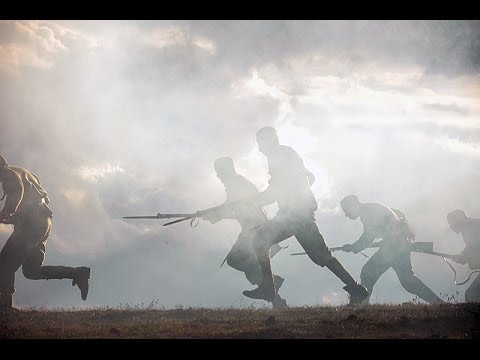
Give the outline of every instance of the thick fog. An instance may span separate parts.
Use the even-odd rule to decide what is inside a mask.
[[[480,21],[0,21],[0,152],[10,163],[32,169],[48,192],[54,213],[52,234],[48,242],[45,264],[92,267],[90,295],[85,303],[68,280],[26,280],[20,270],[16,276],[16,303],[20,306],[69,307],[135,305],[225,307],[268,306],[265,302],[244,298],[242,290],[254,288],[241,273],[221,263],[235,241],[241,227],[231,219],[212,224],[202,220],[195,229],[185,222],[166,227],[158,220],[122,220],[122,216],[176,212],[189,213],[222,203],[226,193],[212,165],[217,157],[231,156],[239,172],[264,191],[269,179],[266,159],[258,150],[254,135],[262,126],[275,126],[282,144],[294,147],[316,179],[313,190],[320,206],[314,215],[329,247],[355,242],[362,233],[362,223],[346,218],[338,205],[345,195],[356,194],[362,202],[378,202],[403,210],[416,232],[418,241],[434,241],[434,250],[458,254],[465,248],[462,238],[449,229],[445,214],[459,207],[472,217],[480,217]],[[280,243],[286,247],[272,261],[274,272],[286,278],[280,293],[293,306],[347,303],[343,284],[331,272],[314,264],[305,256],[288,255],[303,250],[293,237]],[[451,269],[441,258],[413,252],[412,261],[416,275],[439,295],[447,294],[462,302],[467,285],[455,286]],[[403,289],[392,269],[378,281],[370,301],[376,303],[401,303],[415,298]],[[366,259],[360,254],[334,253],[357,280]],[[0,246],[4,244],[14,228],[0,224]],[[461,281],[471,272],[468,266],[453,263]],[[271,218],[276,212],[275,204],[266,209]]]

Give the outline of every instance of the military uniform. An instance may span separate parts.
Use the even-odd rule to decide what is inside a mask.
[[[21,167],[7,165],[0,168],[0,179],[4,191],[5,203],[0,221],[14,225],[14,230],[2,249],[0,253],[0,305],[11,307],[14,291],[15,273],[21,267],[25,277],[32,280],[41,279],[61,279],[65,278],[73,280],[72,285],[78,285],[81,291],[81,296],[85,301],[88,291],[88,279],[90,275],[90,269],[86,267],[43,266],[45,255],[47,240],[50,234],[52,226],[52,212],[48,206],[49,200],[46,192],[42,187],[36,175],[30,171]]]
[[[461,235],[466,245],[460,256],[464,258],[471,270],[480,270],[480,219],[471,218],[467,218],[462,227]],[[480,302],[480,276],[477,276],[465,292],[465,302]]]
[[[278,211],[275,217],[260,228],[255,241],[258,249],[263,253],[274,244],[295,236],[312,260],[320,266],[324,266],[332,259],[332,255],[317,227],[314,212],[317,208],[317,204],[309,184],[307,173],[302,160],[292,148],[281,144],[275,153],[268,157],[268,165],[270,177],[269,186],[260,196],[261,202],[268,203],[277,201]]]
[[[361,271],[361,284],[366,287],[371,295],[374,286],[382,274],[391,268],[395,271],[402,286],[409,292],[432,304],[437,303],[443,303],[443,301],[414,274],[411,262],[411,245],[414,240],[413,236],[409,236],[406,220],[403,213],[397,210],[393,210],[385,205],[376,203],[360,204],[360,219],[364,227],[364,231],[359,240],[352,244],[352,252],[357,253],[368,247],[377,237],[383,240],[377,252],[366,262]]]
[[[259,262],[262,268],[263,278],[262,287],[249,292],[247,296],[270,299],[275,295],[275,289],[272,277],[270,259],[267,254],[270,247],[294,235],[311,260],[322,267],[326,266],[347,285],[343,288],[351,294],[351,303],[358,302],[359,298],[364,298],[367,294],[366,290],[357,283],[330,252],[317,226],[314,213],[318,206],[310,187],[314,180],[314,176],[305,168],[303,160],[290,146],[278,145],[267,155],[270,178],[268,188],[260,194],[258,200],[260,204],[265,205],[276,201],[278,205],[278,211],[275,217],[260,228],[255,237],[253,243]]]
[[[233,219],[239,222],[242,229],[237,239],[226,258],[227,264],[235,269],[245,273],[247,280],[253,285],[259,285],[262,281],[262,272],[256,255],[252,245],[252,240],[259,226],[262,226],[267,220],[264,210],[254,202],[242,203],[233,207],[226,207],[222,210],[207,215],[206,219],[214,223],[223,219]],[[237,173],[227,177],[223,180],[227,196],[225,203],[230,203],[239,200],[249,198],[259,193],[255,185],[243,176]],[[281,248],[278,244],[270,250],[270,257],[273,257]],[[278,295],[276,304],[285,306],[286,302]],[[281,285],[284,279],[279,276],[275,275],[276,284]]]

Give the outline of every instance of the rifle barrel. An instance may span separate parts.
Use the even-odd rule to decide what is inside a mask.
[[[204,215],[230,206],[235,206],[244,202],[249,199],[241,199],[209,208],[202,210],[195,212],[197,213],[183,214],[163,214],[159,213],[156,217],[147,217],[150,218],[155,218],[159,219],[164,218],[175,218],[173,217],[181,218],[176,220],[165,223],[163,226],[167,226],[187,220],[198,218],[200,218]],[[146,217],[141,217],[144,218]]]
[[[338,251],[343,250],[343,246],[339,247],[335,247],[329,248],[331,252],[332,251]],[[369,248],[378,247],[380,246],[381,242],[373,242],[369,247]],[[300,252],[302,253],[293,253],[289,255],[305,255],[308,253],[304,252]]]
[[[201,218],[204,215],[227,207],[234,206],[235,206],[244,202],[245,202],[245,199],[240,199],[242,200],[238,200],[216,206],[202,210],[195,212],[197,213],[187,214],[178,214],[182,216],[182,217],[183,218],[179,219],[165,223],[163,226],[167,226],[170,225],[184,221],[197,218]]]

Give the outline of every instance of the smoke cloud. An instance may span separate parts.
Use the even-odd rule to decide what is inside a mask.
[[[218,267],[239,235],[240,225],[228,219],[213,225],[203,221],[194,229],[185,222],[167,227],[154,220],[121,220],[122,215],[151,215],[161,212],[191,212],[223,203],[226,194],[212,167],[216,157],[232,156],[238,171],[264,190],[268,182],[267,162],[255,145],[255,133],[261,126],[276,126],[281,142],[294,148],[317,178],[313,190],[319,203],[316,219],[329,247],[355,242],[362,233],[362,223],[345,218],[338,204],[345,195],[356,194],[362,202],[379,202],[403,210],[417,233],[417,241],[434,241],[437,251],[460,253],[464,246],[462,239],[447,228],[446,213],[459,207],[473,217],[479,217],[480,143],[480,22],[472,21],[0,21],[0,152],[9,162],[34,171],[49,194],[54,215],[45,263],[92,267],[91,293],[85,303],[66,280],[30,281],[17,272],[16,301],[21,305],[58,307],[156,303],[165,306],[267,306],[242,296],[240,291],[251,288],[243,274],[227,266]],[[293,237],[280,245],[290,245],[272,260],[273,271],[286,278],[280,294],[292,305],[340,304],[348,301],[341,282],[329,271],[314,264],[306,257],[288,255],[303,250]],[[460,292],[459,302],[467,285],[454,286],[452,272],[442,260],[423,254],[411,255],[415,273],[438,294]],[[413,299],[402,287],[391,269],[377,283],[371,301],[399,303]],[[361,255],[338,253],[339,259],[357,280],[365,260]],[[0,246],[4,244],[13,228],[0,224]],[[469,268],[456,264],[459,278],[467,277]],[[275,214],[275,205],[266,209],[271,217]]]

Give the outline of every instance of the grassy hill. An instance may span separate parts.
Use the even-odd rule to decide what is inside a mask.
[[[56,339],[153,338],[169,339],[174,338],[231,338],[255,338],[266,339],[270,338],[325,339],[404,339],[409,338],[432,339],[453,339],[480,338],[480,304],[460,304],[428,305],[412,303],[405,303],[401,305],[373,305],[356,307],[340,306],[298,307],[277,310],[263,309],[237,309],[179,308],[170,310],[151,307],[95,308],[84,310],[52,310],[32,309],[20,310],[13,313],[0,313],[0,338],[11,339],[52,338]]]

